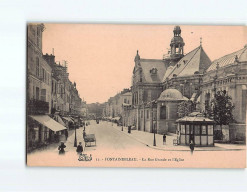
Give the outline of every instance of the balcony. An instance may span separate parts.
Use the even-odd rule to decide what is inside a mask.
[[[49,113],[49,103],[41,100],[39,100],[32,99],[28,101],[27,104],[27,108],[28,114],[44,114]]]

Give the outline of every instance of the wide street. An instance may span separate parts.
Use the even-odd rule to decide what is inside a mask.
[[[52,144],[45,149],[36,151],[27,155],[28,161],[28,165],[35,166],[87,166],[91,167],[98,166],[114,167],[118,166],[135,167],[151,167],[149,166],[159,167],[223,167],[222,168],[230,164],[235,161],[233,164],[237,166],[244,166],[243,162],[239,161],[239,156],[246,155],[244,150],[234,151],[194,151],[193,155],[191,155],[190,151],[166,151],[155,148],[149,147],[130,136],[122,132],[120,127],[112,126],[111,122],[102,121],[98,124],[94,121],[90,121],[90,125],[86,126],[86,134],[95,134],[96,140],[96,146],[92,143],[92,147],[84,147],[84,154],[92,155],[92,161],[78,161],[78,155],[74,146],[75,130],[69,131],[69,136],[67,141],[64,141],[66,146],[65,151],[65,155],[58,155],[58,144]],[[76,130],[77,139],[77,143],[81,142],[85,145],[82,134],[83,128],[81,127]],[[208,159],[212,159],[209,162]]]

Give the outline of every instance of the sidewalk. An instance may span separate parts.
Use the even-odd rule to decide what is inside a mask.
[[[163,145],[163,135],[157,134],[155,134],[156,142],[156,146],[153,146],[154,134],[152,133],[141,131],[135,130],[131,130],[131,134],[128,133],[127,127],[123,127],[123,132],[122,130],[122,126],[118,126],[115,124],[113,124],[114,129],[118,131],[120,131],[126,135],[131,137],[137,141],[151,148],[167,151],[190,151],[190,150],[189,146],[179,146],[181,145],[175,146],[173,144],[173,139],[177,138],[175,134],[172,134],[166,135],[166,143],[167,144]],[[215,143],[215,147],[195,147],[195,151],[220,151],[239,150],[245,150],[246,146],[245,145],[231,144],[223,144]],[[112,125],[110,122],[109,125]]]

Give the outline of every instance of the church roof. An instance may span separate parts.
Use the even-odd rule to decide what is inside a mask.
[[[219,64],[219,68],[226,66],[230,64],[233,64],[235,61],[236,55],[239,62],[247,61],[247,48],[246,44],[245,47],[237,51],[224,56],[218,59],[214,60],[210,66],[207,70],[207,72],[211,71],[216,69],[217,63]]]
[[[140,59],[140,65],[142,69],[144,80],[143,78],[143,82],[154,83],[161,83],[163,78],[166,71],[166,69],[165,62],[163,60],[149,59]],[[157,69],[157,70],[156,74],[152,74],[151,71],[153,69]]]
[[[162,81],[163,82],[165,82],[166,78],[168,78],[169,74],[170,75],[174,68],[174,66],[169,66],[167,69]]]
[[[166,78],[170,79],[174,76],[172,75],[181,76],[188,76],[192,75],[196,72],[202,73],[211,63],[211,61],[203,49],[202,46],[199,46],[184,56],[173,68],[173,70],[170,70],[170,73],[165,75],[165,76],[163,79],[164,82],[166,79]]]

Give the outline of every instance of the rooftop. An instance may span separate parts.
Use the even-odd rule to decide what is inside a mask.
[[[189,100],[181,94],[181,92],[176,89],[169,88],[171,89],[167,89],[161,93],[160,97],[157,99],[160,101],[172,101],[185,100]]]
[[[166,71],[166,69],[165,62],[163,60],[147,59],[140,59],[140,65],[142,69],[143,75],[143,82],[154,83],[160,83],[162,80]],[[150,70],[154,69],[155,68],[157,69],[157,73],[156,74],[152,74],[151,75]]]
[[[188,76],[192,75],[196,72],[203,73],[203,71],[207,69],[210,66],[211,62],[211,61],[203,49],[202,46],[199,46],[184,56],[176,65],[171,68],[168,68],[168,71],[165,75],[163,79],[164,82],[167,78],[170,79],[175,75],[178,76]]]
[[[234,63],[236,59],[240,62],[247,61],[247,45],[245,45],[245,47],[237,51],[226,55],[218,59],[214,60],[210,66],[207,70],[207,72],[211,71],[216,70],[217,64],[218,62],[219,68],[220,68]]]

